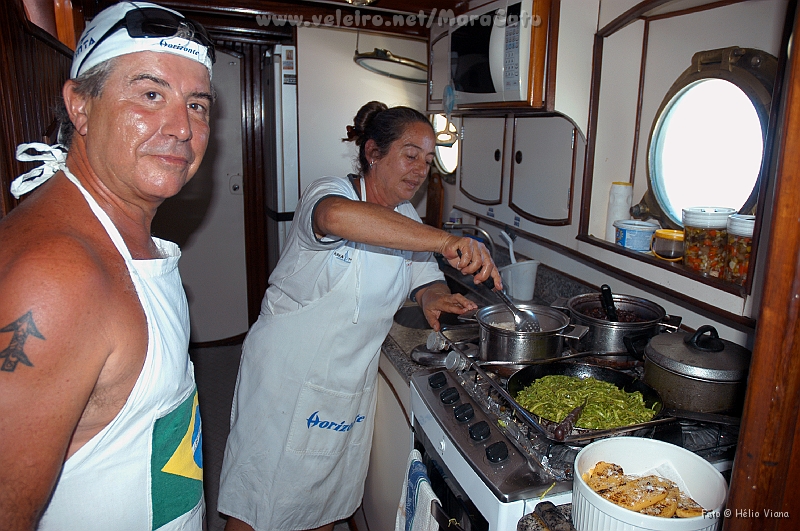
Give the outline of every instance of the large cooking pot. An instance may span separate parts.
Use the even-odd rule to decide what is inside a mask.
[[[505,305],[494,305],[481,308],[474,314],[479,326],[479,358],[484,361],[504,361],[515,362],[558,357],[562,354],[564,338],[579,340],[587,331],[587,327],[571,325],[568,317],[558,310],[547,306],[524,304],[517,304],[518,309],[531,311],[536,315],[541,327],[541,332],[515,332],[513,315]]]
[[[567,300],[566,307],[574,324],[588,326],[588,333],[573,348],[578,351],[592,351],[625,354],[634,352],[637,344],[644,346],[650,337],[667,330],[677,330],[682,318],[668,315],[662,306],[645,299],[627,295],[613,294],[612,298],[621,320],[615,323],[606,319],[600,293],[589,293],[575,296]],[[637,318],[635,322],[622,322],[625,316],[633,315]],[[591,314],[603,316],[596,317]]]
[[[715,328],[709,325],[703,325],[693,334],[682,331],[671,334],[661,334],[651,338],[644,352],[645,356],[644,381],[659,392],[663,399],[666,407],[704,413],[723,413],[738,415],[742,409],[750,360],[750,350],[720,338]]]
[[[589,364],[569,362],[554,361],[546,364],[529,366],[514,373],[508,380],[507,389],[511,397],[515,399],[519,392],[540,378],[550,375],[563,375],[584,379],[591,378],[612,383],[626,392],[641,391],[645,405],[655,411],[655,419],[662,411],[663,403],[658,391],[634,376],[612,369]],[[623,431],[634,431],[640,427],[645,427],[648,423],[619,428],[615,430],[594,430],[574,427],[568,439],[580,436],[586,437],[584,443],[592,439],[588,436],[606,436],[619,433]],[[531,413],[534,419],[547,430],[551,432],[557,424],[550,420],[539,417]]]

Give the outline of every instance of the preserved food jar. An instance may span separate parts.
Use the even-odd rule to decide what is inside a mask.
[[[683,262],[686,267],[706,275],[722,279],[724,275],[725,264],[726,260],[725,256],[727,243],[727,218],[736,212],[734,208],[712,207],[693,207],[682,210],[682,218],[684,226],[684,258]]]
[[[727,223],[727,236],[726,257],[725,280],[739,285],[743,285],[748,275],[755,216],[749,215],[734,214],[729,217]]]

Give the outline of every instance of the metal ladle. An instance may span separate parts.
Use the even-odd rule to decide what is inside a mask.
[[[521,310],[514,305],[514,304],[504,291],[500,290],[495,290],[495,292],[502,301],[504,302],[511,312],[514,318],[515,324],[515,331],[522,332],[541,332],[541,326],[537,318],[534,313],[528,310]]]

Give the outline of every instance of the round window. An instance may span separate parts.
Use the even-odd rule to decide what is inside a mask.
[[[437,114],[432,117],[432,123],[436,135],[435,162],[440,172],[444,174],[451,174],[455,172],[458,162],[459,144],[457,127],[442,114]]]
[[[742,213],[753,213],[757,198],[772,91],[777,65],[775,58],[764,52],[736,47],[697,53],[692,60],[692,66],[683,73],[673,85],[662,102],[651,130],[648,161],[649,190],[638,209],[660,220],[664,226],[682,227],[682,209],[699,206],[731,207]]]

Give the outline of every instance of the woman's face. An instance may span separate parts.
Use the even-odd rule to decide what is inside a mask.
[[[368,184],[367,201],[394,208],[399,204],[412,198],[426,179],[434,159],[435,140],[432,128],[425,123],[415,122],[407,126],[400,138],[393,142],[385,156],[380,157],[374,141],[370,140],[365,147],[368,160],[373,161],[371,169],[367,172]]]

